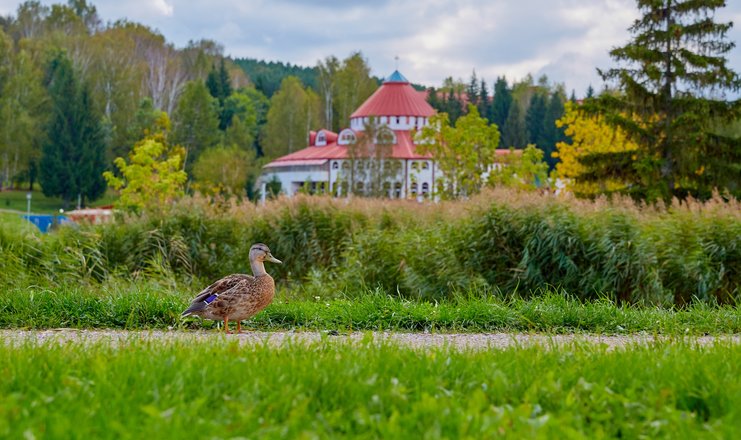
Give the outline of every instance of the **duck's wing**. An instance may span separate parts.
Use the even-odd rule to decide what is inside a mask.
[[[232,289],[245,283],[250,284],[254,282],[254,277],[250,275],[240,274],[233,274],[225,277],[215,282],[204,289],[195,297],[188,308],[181,315],[186,316],[203,311],[214,301],[220,296],[228,294]]]

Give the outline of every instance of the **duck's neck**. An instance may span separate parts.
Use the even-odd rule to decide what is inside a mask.
[[[263,262],[255,260],[251,260],[250,263],[253,274],[256,277],[267,275],[267,272],[265,271],[264,264]]]

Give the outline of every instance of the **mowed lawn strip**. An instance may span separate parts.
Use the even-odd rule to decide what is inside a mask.
[[[482,351],[463,351],[446,348],[414,350],[391,344],[364,341],[352,346],[328,339],[312,344],[286,343],[278,347],[267,344],[241,345],[224,337],[207,341],[142,341],[133,338],[120,343],[64,344],[21,343],[0,345],[0,438],[297,438],[301,437],[420,438],[489,438],[502,435],[512,438],[738,438],[741,433],[741,346],[725,343],[701,347],[685,343],[658,343],[611,350],[590,344],[577,344],[545,350],[535,347]]]
[[[246,324],[248,329],[261,330],[301,329],[314,330],[388,330],[456,332],[527,331],[558,333],[585,332],[611,334],[643,332],[693,335],[739,333],[741,329],[741,310],[728,306],[720,307],[698,304],[682,309],[672,309],[644,306],[617,306],[609,301],[582,302],[566,295],[547,291],[530,299],[504,299],[496,297],[460,296],[454,300],[435,302],[405,300],[378,292],[371,291],[346,299],[291,299],[279,292],[273,304]],[[215,328],[215,323],[194,318],[181,319],[180,314],[187,306],[193,294],[169,286],[153,283],[106,287],[69,286],[55,289],[35,287],[0,290],[0,328],[107,328],[130,329]]]

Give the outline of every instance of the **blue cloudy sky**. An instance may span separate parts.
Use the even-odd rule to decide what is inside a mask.
[[[226,55],[281,61],[310,66],[332,54],[342,59],[353,51],[361,51],[368,60],[374,75],[385,76],[395,69],[395,55],[399,57],[399,68],[410,80],[427,85],[439,85],[446,76],[468,80],[473,70],[491,84],[499,74],[516,80],[531,72],[536,77],[543,74],[582,95],[588,85],[602,86],[594,67],[610,67],[609,49],[628,41],[627,27],[639,16],[632,0],[288,0],[93,0],[102,19],[107,22],[122,18],[142,23],[158,30],[179,48],[190,40],[211,39],[223,44]],[[729,38],[741,44],[741,0],[730,0],[716,19],[736,23]],[[0,15],[12,14],[19,2],[15,0],[0,0]],[[733,69],[741,72],[741,47],[737,47],[729,56]]]

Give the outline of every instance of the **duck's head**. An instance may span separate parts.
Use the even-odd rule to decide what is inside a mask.
[[[255,243],[251,248],[249,253],[249,257],[250,261],[257,261],[262,262],[267,261],[282,264],[282,262],[276,258],[272,256],[270,249],[265,244],[259,243]]]

